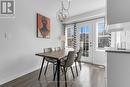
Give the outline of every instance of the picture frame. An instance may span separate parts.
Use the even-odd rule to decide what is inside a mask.
[[[48,38],[49,40],[50,36],[50,18],[49,18],[38,13],[37,14],[37,38]]]

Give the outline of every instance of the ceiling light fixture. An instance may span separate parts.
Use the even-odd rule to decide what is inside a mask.
[[[64,22],[69,16],[69,12],[70,4],[70,0],[61,0],[61,8],[58,10],[57,15],[58,18],[60,22]],[[66,8],[65,6],[66,3]]]

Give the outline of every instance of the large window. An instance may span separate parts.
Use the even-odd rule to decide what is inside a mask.
[[[106,47],[110,47],[111,43],[111,34],[107,32],[106,33],[105,24],[104,18],[102,19],[96,23],[96,26],[97,30],[96,28],[97,32],[97,36],[96,34],[97,38],[97,47],[98,49],[102,49]]]
[[[77,30],[76,31],[76,38],[77,38],[75,42],[74,39],[74,24],[66,25],[65,32],[66,30],[66,47],[70,47],[73,48],[74,46],[74,44],[78,44],[78,46],[80,46],[84,51],[84,55],[87,56],[88,56],[89,48],[90,45],[95,47],[95,45],[96,45],[97,50],[98,49],[102,49],[101,50],[105,48],[106,47],[110,47],[111,45],[111,33],[107,32],[105,28],[105,18],[101,18],[93,20],[91,22],[87,21],[82,23],[77,23],[76,26]],[[91,35],[94,34],[92,38],[92,35],[90,38],[89,34],[91,30]],[[95,41],[95,37],[96,39],[96,44],[91,43],[93,42],[91,41]],[[95,34],[96,31],[96,36]],[[93,40],[91,39],[93,38]]]

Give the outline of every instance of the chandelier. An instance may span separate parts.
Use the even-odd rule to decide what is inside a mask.
[[[69,16],[69,12],[70,4],[70,0],[61,0],[61,8],[58,10],[57,15],[58,19],[60,22],[64,22]],[[66,8],[65,6],[66,3]]]

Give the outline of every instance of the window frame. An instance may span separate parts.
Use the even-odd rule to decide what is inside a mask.
[[[102,19],[98,19],[98,21],[97,20],[96,23],[96,51],[105,51],[105,49],[111,47],[111,43],[110,41],[110,46],[108,47],[100,48],[98,44],[99,42],[99,37],[110,37],[112,36],[108,35],[101,35],[99,36],[98,29],[98,24],[102,22],[103,21],[99,21],[100,20]],[[107,31],[106,26],[106,19],[105,18],[101,18],[104,19],[104,30]]]

